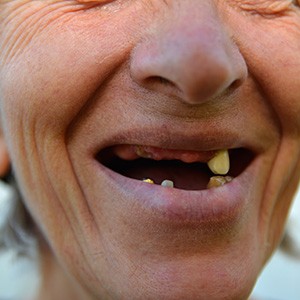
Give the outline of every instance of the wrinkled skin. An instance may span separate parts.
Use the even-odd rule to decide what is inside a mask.
[[[280,241],[288,210],[299,179],[300,79],[300,7],[287,0],[231,0],[223,1],[179,0],[44,1],[0,0],[1,21],[0,80],[1,124],[4,137],[24,201],[50,247],[42,246],[41,258],[54,268],[43,269],[45,281],[39,293],[40,299],[68,299],[52,297],[59,288],[67,295],[76,288],[76,296],[82,299],[247,299],[262,267]],[[223,147],[249,147],[255,154],[251,174],[245,185],[242,204],[239,210],[231,215],[223,214],[224,220],[197,221],[172,219],[149,207],[104,175],[94,157],[96,151],[114,143],[158,144],[167,137],[169,148],[175,148],[182,135],[187,138],[186,149],[195,147],[193,141],[199,141],[210,150],[210,137]],[[132,134],[142,129],[146,132],[145,136]],[[7,155],[1,153],[2,164]]]

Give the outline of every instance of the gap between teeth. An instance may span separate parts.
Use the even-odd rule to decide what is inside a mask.
[[[209,160],[207,164],[210,170],[217,176],[213,176],[211,177],[207,186],[208,189],[216,187],[219,187],[233,180],[233,177],[229,176],[222,176],[220,175],[225,175],[229,172],[230,166],[230,160],[228,150],[224,149],[226,150],[221,150],[217,151],[214,157]],[[174,188],[174,182],[170,180],[165,180],[161,182],[161,186],[166,187]],[[148,178],[142,180],[144,182],[152,184],[156,184],[155,183],[152,179]]]
[[[209,181],[207,185],[207,189],[215,188],[220,187],[232,181],[234,178],[230,176],[212,176]],[[163,182],[162,180],[161,186],[165,187],[174,188],[174,182],[170,180],[164,180]],[[147,179],[143,179],[143,182],[151,184],[155,184],[155,183],[152,179],[148,178]]]
[[[229,154],[227,149],[221,149],[223,150],[216,151],[215,155],[207,162],[207,164],[210,170],[216,175],[225,175],[229,172],[230,166],[230,161]],[[148,158],[153,158],[155,159],[151,153],[149,153],[144,149],[140,146],[136,146],[135,150],[137,155],[141,157]]]

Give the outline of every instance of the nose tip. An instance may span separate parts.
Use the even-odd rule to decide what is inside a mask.
[[[191,21],[163,31],[157,31],[148,38],[138,44],[133,53],[131,64],[131,72],[132,76],[140,85],[158,92],[172,94],[177,96],[183,101],[190,104],[199,104],[207,101],[231,89],[237,88],[245,79],[247,75],[247,70],[245,62],[237,47],[229,38],[220,26],[212,26],[206,22],[202,22],[192,26]]]

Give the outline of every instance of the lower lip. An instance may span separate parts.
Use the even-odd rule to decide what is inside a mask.
[[[97,173],[101,180],[105,179],[108,184],[114,191],[117,190],[125,201],[131,202],[134,206],[129,205],[129,207],[140,207],[144,214],[150,214],[157,222],[186,223],[206,223],[210,226],[214,223],[233,222],[237,221],[246,211],[250,198],[251,192],[251,186],[253,189],[255,171],[259,165],[257,161],[253,161],[249,167],[231,182],[217,188],[195,191],[191,191],[174,188],[163,187],[159,185],[146,183],[141,181],[129,178],[119,174],[105,167],[97,162]]]

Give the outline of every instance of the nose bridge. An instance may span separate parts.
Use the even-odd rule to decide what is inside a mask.
[[[216,8],[211,1],[182,1],[176,1],[167,8],[149,35],[138,44],[134,52],[132,63],[132,74],[140,83],[146,85],[151,80],[151,88],[164,92],[163,82],[171,83],[175,92],[181,96],[182,100],[191,103],[201,103],[223,92],[231,86],[239,86],[234,83],[241,83],[247,74],[246,65],[237,48],[228,36],[217,14]]]

